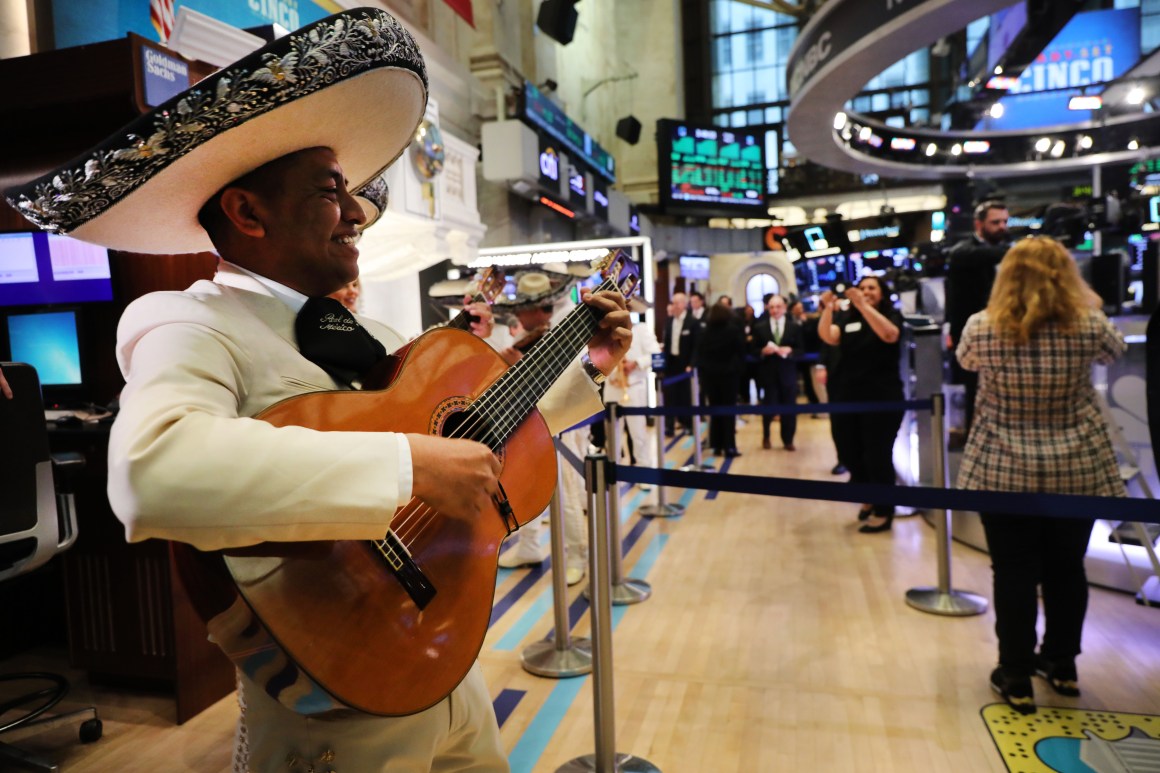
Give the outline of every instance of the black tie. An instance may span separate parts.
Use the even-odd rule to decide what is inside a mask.
[[[386,348],[358,323],[352,314],[337,300],[327,297],[309,298],[297,315],[295,330],[299,348],[302,355],[322,368],[339,382],[357,387],[361,377],[387,355]]]

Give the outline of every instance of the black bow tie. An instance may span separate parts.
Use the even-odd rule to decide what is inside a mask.
[[[322,368],[339,382],[357,387],[361,377],[387,355],[385,347],[358,323],[352,314],[337,300],[327,297],[309,298],[297,315],[295,330],[299,348],[302,355]]]

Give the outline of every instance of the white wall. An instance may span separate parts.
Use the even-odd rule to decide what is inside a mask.
[[[396,330],[404,337],[409,339],[421,333],[421,302],[418,272],[405,276],[388,280],[364,280],[360,299],[361,311],[363,315],[388,325]]]

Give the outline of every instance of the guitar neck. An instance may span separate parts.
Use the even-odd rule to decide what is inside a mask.
[[[488,440],[503,443],[529,414],[544,394],[582,350],[597,329],[602,315],[586,304],[579,304],[555,327],[550,330],[533,346],[485,392],[473,403],[472,408],[488,425]],[[607,279],[597,290],[617,290],[616,283]]]
[[[454,328],[466,331],[470,331],[470,327],[473,316],[466,311],[462,311],[446,324],[445,327]],[[472,298],[470,303],[486,302],[487,298],[481,293],[478,293]]]

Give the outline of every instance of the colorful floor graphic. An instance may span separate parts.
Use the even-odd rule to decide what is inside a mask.
[[[1160,773],[1160,716],[1040,706],[1036,714],[1026,716],[1018,714],[1004,703],[987,705],[981,710],[982,717],[1010,773]]]

